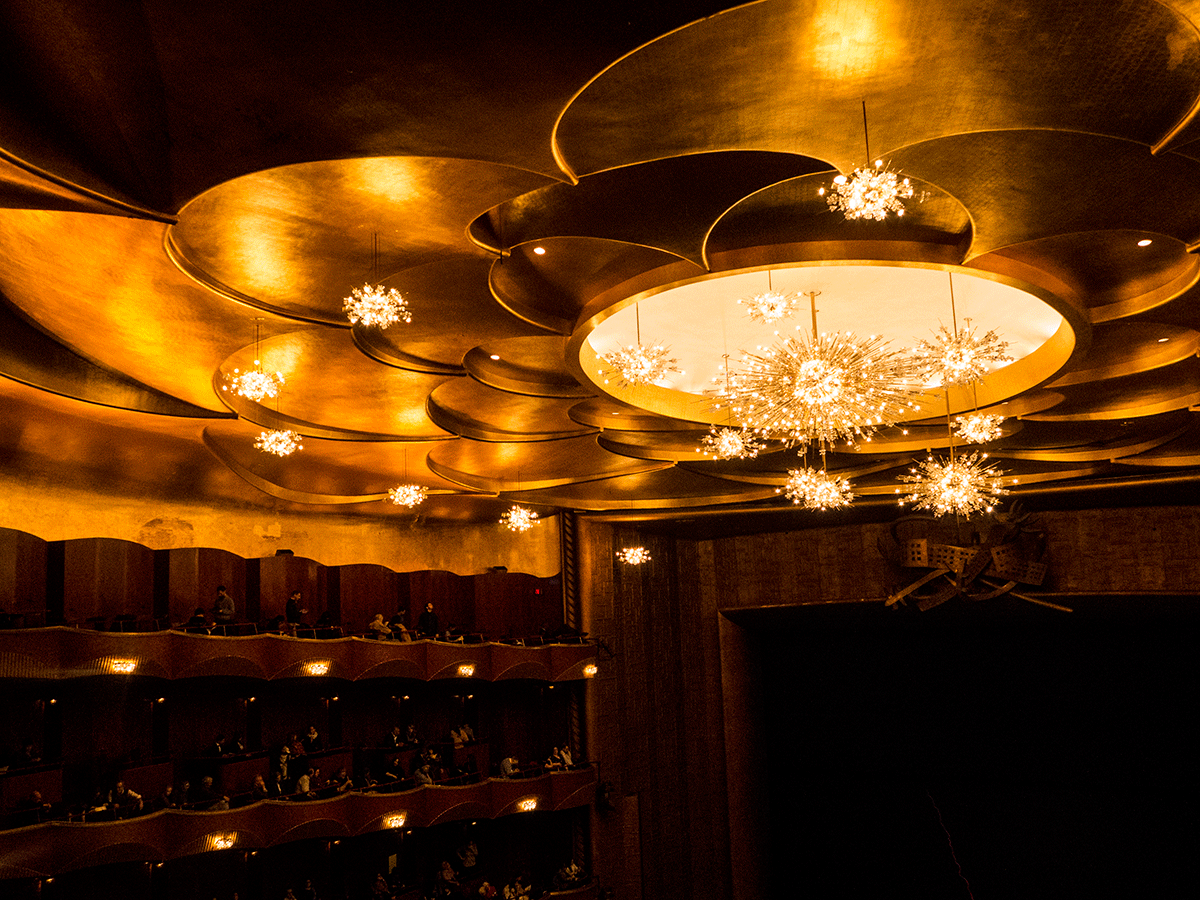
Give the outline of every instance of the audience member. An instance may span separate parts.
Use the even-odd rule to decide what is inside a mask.
[[[143,810],[143,797],[128,788],[123,781],[117,781],[114,788],[109,794],[107,799],[109,805],[112,809],[115,817],[122,818],[135,815]]]
[[[220,625],[233,623],[235,616],[235,605],[233,600],[227,592],[225,585],[220,585],[217,590],[217,595],[213,607],[213,618],[215,623]]]
[[[276,770],[267,786],[268,799],[277,799],[286,795],[285,779],[286,775],[285,771]]]
[[[481,883],[478,889],[478,895],[486,900],[490,898],[495,898],[497,894],[496,888],[486,881]]]
[[[444,896],[451,896],[461,894],[461,886],[454,870],[449,861],[443,861],[437,877],[437,886],[439,895]]]
[[[291,593],[285,605],[285,614],[287,622],[293,626],[305,626],[303,616],[309,613],[307,609],[301,607],[302,593],[298,590]]]
[[[570,769],[574,767],[574,761],[569,746],[564,745],[561,749],[560,757],[564,768]]]
[[[173,785],[167,784],[154,803],[154,810],[171,809],[177,809],[179,804]]]
[[[390,885],[384,875],[380,873],[372,884],[370,893],[372,900],[385,900],[392,897],[392,893]]]
[[[412,746],[420,742],[415,724],[411,723],[407,726],[405,738],[407,744]]]
[[[214,741],[206,750],[205,756],[218,757],[223,755],[228,752],[226,739],[223,733],[218,733]]]
[[[428,602],[424,611],[419,617],[416,630],[420,638],[436,638],[440,630],[438,617],[434,612],[434,606],[432,602]]]
[[[333,781],[335,787],[336,793],[345,793],[354,789],[353,779],[348,775],[347,771],[343,766],[338,772]]]
[[[41,762],[41,757],[37,752],[33,743],[27,741],[12,757],[10,763],[10,768],[21,768],[35,766]]]
[[[268,799],[270,795],[266,782],[261,774],[256,774],[251,789],[251,802],[257,802]]]
[[[197,607],[192,616],[185,624],[185,629],[191,632],[198,632],[208,633],[208,624],[203,607]]]
[[[433,778],[431,774],[431,765],[427,763],[418,768],[414,774],[414,782],[417,787],[425,786],[433,784]]]
[[[397,749],[405,745],[405,739],[400,728],[397,724],[391,730],[385,741],[384,745],[390,749]]]
[[[315,726],[311,725],[302,742],[305,752],[310,754],[320,751],[324,747]]]
[[[471,743],[475,741],[475,735],[468,723],[463,722],[459,730],[464,743]]]
[[[390,639],[393,634],[392,630],[384,621],[383,613],[377,613],[369,623],[367,629],[370,634],[380,639]]]
[[[204,776],[193,802],[196,809],[208,811],[213,810],[229,810],[229,798],[217,793],[214,788],[214,781],[212,776]]]
[[[404,622],[404,617],[402,613],[398,612],[388,620],[387,624],[393,634],[393,638],[403,641],[412,641],[412,636]]]
[[[519,774],[519,764],[517,759],[513,757],[504,757],[500,764],[500,771],[501,777],[514,777]]]

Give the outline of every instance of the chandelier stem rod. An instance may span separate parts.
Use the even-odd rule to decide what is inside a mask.
[[[947,385],[944,390],[947,414],[947,428],[951,465],[954,461],[954,444],[953,433],[951,423],[951,409],[949,397],[949,389]]]
[[[817,338],[817,309],[815,305],[815,297],[820,294],[820,291],[811,291],[804,294],[809,297],[810,301],[812,320],[812,334],[814,343]]]
[[[867,160],[867,167],[869,168],[871,163],[871,159],[869,147],[869,136],[867,124],[867,117],[865,99],[862,99],[862,107],[864,127],[864,142],[866,150]]]
[[[956,314],[956,308],[953,290],[953,279],[952,272],[948,272],[951,305],[952,309],[952,322],[956,341],[958,337]]]

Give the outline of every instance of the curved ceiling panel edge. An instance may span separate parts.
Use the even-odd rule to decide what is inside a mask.
[[[232,418],[233,414],[199,407],[142,384],[119,372],[91,361],[53,339],[31,324],[0,296],[0,374],[33,387],[77,400],[131,411],[187,418]]]

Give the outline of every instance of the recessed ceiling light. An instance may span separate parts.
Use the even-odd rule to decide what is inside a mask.
[[[1158,339],[1157,343],[1158,342],[1161,343],[1170,341],[1169,340],[1169,338],[1165,337]]]
[[[544,247],[539,246],[534,248],[533,252],[538,255],[543,255],[547,252]]]
[[[1144,247],[1149,245],[1152,243],[1152,239],[1146,239],[1138,240],[1137,245],[1140,247]]]
[[[495,360],[499,360],[500,356],[495,354],[491,354],[493,355],[490,355],[490,359]]]

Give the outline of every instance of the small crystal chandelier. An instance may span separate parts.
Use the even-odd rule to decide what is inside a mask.
[[[287,430],[266,430],[261,432],[254,444],[256,449],[282,457],[286,457],[297,451],[302,449],[301,435],[295,431]]]
[[[276,398],[284,383],[284,376],[278,372],[266,372],[262,370],[260,358],[261,340],[261,317],[255,319],[255,327],[256,331],[254,368],[243,373],[235,368],[233,375],[226,376],[227,383],[222,388],[254,402]]]
[[[755,295],[748,299],[738,298],[738,304],[747,306],[747,315],[753,321],[763,324],[770,325],[792,316],[800,307],[800,294],[786,294],[772,290],[771,284],[771,273],[768,269],[768,288],[766,292]]]
[[[412,483],[408,483],[391,488],[388,492],[389,499],[396,505],[413,508],[421,504],[427,497],[428,492],[425,487]]]
[[[828,475],[824,468],[817,470],[807,466],[802,469],[790,469],[785,487],[783,491],[793,504],[802,505],[805,509],[822,511],[849,506],[854,497],[848,480]]]
[[[396,288],[386,288],[380,283],[366,283],[361,289],[353,288],[349,297],[345,298],[343,308],[352,324],[372,327],[385,328],[400,321],[411,323],[412,318],[406,301]],[[372,281],[378,282],[378,234],[375,233],[372,272]]]
[[[669,357],[669,348],[660,342],[647,346],[642,344],[640,338],[640,313],[635,303],[635,311],[637,343],[628,347],[618,344],[618,350],[598,355],[599,359],[607,365],[599,370],[605,384],[609,383],[608,375],[620,375],[620,387],[629,387],[653,383],[665,379],[669,374],[682,372],[676,364],[679,360]]]
[[[957,325],[956,310],[953,288],[953,272],[948,272],[952,320],[952,330],[941,325],[933,341],[919,340],[913,351],[920,364],[923,378],[944,387],[972,384],[985,376],[992,364],[1011,361],[1012,357],[1007,355],[1008,343],[1001,340],[993,329],[978,338],[969,318],[965,319],[965,327],[960,330]]]
[[[1004,420],[1005,416],[978,413],[974,413],[966,416],[955,416],[955,424],[954,433],[968,444],[983,444],[1001,437],[1003,433],[1001,426]]]
[[[510,530],[518,533],[522,533],[532,528],[539,518],[536,512],[518,505],[514,505],[501,516],[500,522]]]
[[[777,438],[791,445],[815,443],[824,448],[839,440],[869,439],[878,427],[892,424],[908,410],[916,410],[920,393],[915,386],[916,366],[906,353],[887,350],[887,342],[875,336],[860,340],[852,333],[817,334],[815,292],[809,292],[813,318],[813,335],[786,339],[761,355],[747,354],[743,357],[744,371],[732,375],[728,396],[732,412],[745,426],[760,435]]]
[[[834,211],[841,211],[847,219],[867,218],[882,221],[891,213],[904,216],[904,206],[901,201],[913,197],[914,191],[910,179],[893,170],[880,159],[874,160],[874,167],[870,165],[869,139],[867,129],[865,99],[863,105],[864,137],[868,165],[854,170],[848,178],[844,175],[837,175],[828,194],[823,186],[817,193],[825,197],[829,208]]]
[[[756,458],[759,452],[765,448],[765,443],[757,439],[753,433],[741,428],[734,428],[730,417],[727,426],[712,426],[708,434],[701,439],[701,446],[696,449],[706,457],[710,456],[717,460]],[[725,373],[725,387],[717,396],[728,397],[730,393],[730,376],[728,366],[728,354],[725,353],[722,368]]]
[[[650,554],[645,547],[640,546],[624,548],[616,553],[617,560],[630,565],[640,565],[651,560]]]
[[[980,511],[991,512],[1000,498],[1010,492],[1003,487],[1003,473],[994,468],[994,464],[986,462],[987,454],[973,452],[964,456],[943,460],[930,456],[899,479],[908,485],[908,495],[899,500],[901,507],[909,503],[916,509],[929,510],[939,516],[949,513],[968,517]],[[903,490],[897,487],[896,494]]]

